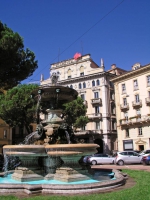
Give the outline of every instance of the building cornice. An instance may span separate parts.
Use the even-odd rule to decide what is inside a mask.
[[[64,80],[58,81],[58,84],[61,84],[66,83],[64,84],[68,83],[66,84],[72,83],[81,82],[93,79],[102,77],[107,76],[111,76],[112,77],[116,76],[116,75],[106,72],[102,72],[98,73],[90,74],[86,75],[73,78],[66,79]]]
[[[68,66],[74,65],[85,62],[89,61],[94,63],[98,66],[97,67],[99,66],[91,59],[90,54],[89,54],[82,56],[78,59],[76,60],[73,58],[67,60],[63,60],[63,61],[51,64],[51,68],[56,69],[57,69]]]
[[[112,82],[115,83],[121,81],[122,82],[124,80],[131,78],[135,76],[140,75],[143,73],[144,73],[148,71],[150,71],[150,64],[148,64],[146,65],[141,67],[141,68],[134,70],[128,72],[124,74],[111,79]]]

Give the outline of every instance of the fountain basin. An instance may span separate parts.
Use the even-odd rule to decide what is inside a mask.
[[[108,173],[112,173],[113,171],[115,179],[104,180],[98,181],[89,181],[89,180],[83,183],[83,181],[75,183],[66,183],[62,182],[62,183],[55,182],[51,183],[51,181],[45,182],[45,180],[43,180],[40,184],[38,181],[34,181],[35,183],[26,182],[24,183],[19,183],[16,181],[12,182],[10,181],[5,182],[5,181],[1,183],[1,177],[0,180],[0,193],[5,193],[10,194],[10,193],[14,194],[17,193],[36,194],[41,194],[39,193],[46,194],[85,194],[99,192],[103,192],[108,191],[121,186],[125,184],[126,183],[126,179],[123,174],[119,171],[114,169],[110,169],[109,168]],[[100,171],[102,170],[106,170],[104,169],[100,169]]]

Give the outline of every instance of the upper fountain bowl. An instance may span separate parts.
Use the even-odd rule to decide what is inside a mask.
[[[54,85],[48,86],[50,85],[43,85],[39,86],[38,90],[36,90],[32,93],[34,94],[38,94],[37,93],[41,94],[42,101],[49,101],[55,99],[57,99],[58,98],[61,103],[61,104],[70,102],[71,101],[76,99],[78,94],[79,93],[75,90],[71,88],[58,85],[52,86]]]

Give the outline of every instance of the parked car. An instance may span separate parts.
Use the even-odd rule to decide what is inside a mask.
[[[88,161],[87,163],[88,158],[92,156],[93,155],[85,155],[87,156],[82,156],[79,161],[79,164],[87,166],[85,165],[89,165]]]
[[[147,154],[150,154],[150,149],[146,149],[148,150],[144,150],[139,153],[139,155],[142,155],[143,156]]]
[[[133,151],[124,151],[120,152],[117,152],[117,154],[115,158],[114,163],[118,165],[131,164],[138,163],[142,163],[142,156],[137,153]]]
[[[143,165],[150,165],[150,154],[146,155],[148,154],[144,155],[142,158],[142,161]]]
[[[106,154],[97,154],[93,155],[91,157],[87,158],[87,162],[93,165],[100,164],[113,164],[114,162],[114,157],[110,156]]]

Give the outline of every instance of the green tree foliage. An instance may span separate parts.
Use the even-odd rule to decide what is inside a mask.
[[[38,100],[35,98],[31,98],[31,94],[33,90],[37,89],[38,85],[28,84],[30,85],[20,85],[9,90],[8,90],[6,94],[4,94],[0,95],[0,118],[4,120],[10,127],[13,127],[17,126],[22,127],[20,128],[26,127],[27,132],[30,133],[30,124],[35,121],[36,101]]]
[[[33,52],[28,49],[28,48],[24,50],[24,47],[23,40],[19,34],[14,32],[9,28],[1,22],[0,23],[0,88],[7,89],[9,89],[17,85],[23,80],[32,75],[33,73],[37,68],[37,61],[35,61],[35,56]]]
[[[88,117],[86,115],[85,117],[87,109],[81,97],[77,97],[77,99],[69,103],[64,104],[64,109],[63,113],[65,117],[66,121],[66,123],[70,126],[74,126],[75,128],[79,128],[85,126],[89,121]]]

